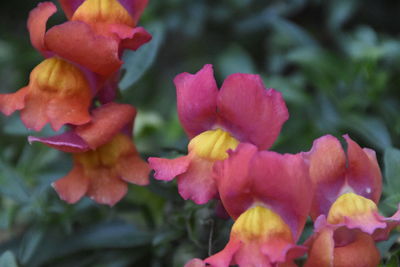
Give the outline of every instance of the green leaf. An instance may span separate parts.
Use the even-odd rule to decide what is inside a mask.
[[[147,27],[146,27],[153,37],[151,41],[140,48],[136,51],[125,51],[123,58],[124,64],[122,68],[126,71],[122,79],[119,84],[119,86],[123,91],[130,87],[141,78],[144,73],[149,69],[156,57],[159,49],[164,39],[164,34],[165,30],[163,24],[156,22]]]
[[[16,259],[14,255],[11,251],[5,251],[0,257],[0,267],[18,267]]]
[[[255,67],[249,54],[241,47],[236,45],[232,45],[218,58],[217,65],[222,77],[226,77],[231,74],[236,73],[255,73]]]
[[[388,147],[384,152],[384,173],[387,185],[387,189],[391,195],[398,194],[400,191],[400,150],[392,147]]]
[[[24,182],[18,173],[4,163],[0,161],[0,194],[4,195],[9,197],[15,201],[21,203],[27,203],[30,198],[28,194],[28,190]]]
[[[24,235],[24,236],[18,252],[18,256],[22,264],[27,264],[32,258],[35,255],[39,245],[43,239],[43,231],[42,231],[38,229],[33,229],[29,231]]]

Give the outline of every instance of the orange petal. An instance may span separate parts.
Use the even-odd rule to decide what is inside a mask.
[[[50,16],[54,14],[57,10],[56,6],[51,2],[42,2],[44,3],[39,3],[37,7],[30,12],[27,24],[30,35],[31,42],[34,47],[43,54],[47,50],[44,42],[44,38],[46,30],[46,24]]]
[[[26,97],[24,110],[21,110],[21,119],[25,126],[29,129],[35,130],[36,131],[40,131],[48,121],[47,112],[47,107],[49,102],[49,98],[44,95],[42,95],[32,92],[30,92]]]
[[[90,178],[90,183],[89,188],[87,194],[93,200],[100,204],[104,204],[112,206],[122,199],[122,198],[127,192],[127,183],[118,178],[116,173],[112,170],[102,167],[100,167],[94,170],[89,170],[87,174]]]
[[[29,92],[29,87],[27,86],[22,88],[16,92],[15,93],[7,94],[1,94],[0,97],[0,111],[7,116],[11,114],[16,110],[20,110],[24,108],[25,104],[25,100],[26,96]]]
[[[311,246],[309,253],[308,259],[305,264],[305,267],[333,267],[334,244],[333,233],[333,229],[325,228],[319,233],[310,240]]]
[[[52,185],[57,192],[61,199],[71,204],[76,202],[80,200],[86,193],[89,184],[89,180],[84,174],[82,167],[78,164],[73,167],[73,168],[66,176],[56,181]]]
[[[98,108],[93,111],[92,116],[92,120],[90,123],[80,126],[76,127],[75,131],[93,150],[100,146],[110,141],[116,134],[120,132],[125,125],[132,123],[134,119],[136,114],[136,110],[133,106],[125,104],[109,103]]]
[[[116,166],[116,170],[122,179],[127,182],[132,183],[139,185],[147,185],[149,182],[149,178],[150,168],[148,164],[143,160],[139,156],[135,150],[136,153],[126,156],[122,156],[119,160]]]

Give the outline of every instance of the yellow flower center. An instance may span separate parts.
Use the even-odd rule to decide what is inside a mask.
[[[75,154],[74,159],[83,165],[88,169],[91,169],[101,167],[112,167],[116,165],[121,156],[122,156],[131,149],[132,146],[130,138],[123,134],[118,134],[108,143],[104,145],[99,147],[95,150]]]
[[[69,96],[86,89],[89,92],[89,85],[87,81],[85,76],[81,70],[70,63],[61,59],[56,57],[45,59],[45,60],[35,67],[31,74],[31,80],[35,86],[33,87],[43,92],[51,93],[55,93],[61,96]]]
[[[122,24],[133,27],[135,23],[133,19],[127,10],[120,4],[118,0],[86,0],[74,13],[71,20],[76,20],[83,21],[90,24],[102,23],[113,24]]]
[[[197,156],[213,161],[226,159],[228,156],[227,150],[234,149],[238,146],[239,142],[227,132],[220,129],[206,131],[198,135],[191,140],[188,146],[190,150],[194,150]]]
[[[330,209],[328,215],[328,222],[332,224],[336,224],[344,222],[344,217],[354,217],[366,215],[370,215],[372,211],[377,211],[377,207],[375,203],[371,200],[363,197],[354,193],[345,193],[338,198],[333,204]]]
[[[243,241],[250,241],[256,239],[260,239],[264,241],[277,236],[291,242],[293,240],[290,228],[282,219],[279,215],[267,208],[262,206],[257,205],[249,209],[239,216],[239,217],[235,222],[232,228],[232,233],[236,235]]]

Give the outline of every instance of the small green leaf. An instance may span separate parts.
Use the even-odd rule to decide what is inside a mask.
[[[394,195],[395,193],[397,196],[399,191],[400,193],[400,150],[397,149],[392,147],[390,147],[384,150],[384,172],[387,185],[387,190],[389,191],[390,195]]]
[[[231,74],[236,73],[255,73],[255,67],[250,56],[244,49],[236,45],[231,46],[218,58],[217,65],[222,77],[226,77]]]
[[[27,264],[32,258],[34,256],[37,249],[43,238],[43,231],[42,231],[38,229],[33,229],[29,231],[24,235],[24,236],[18,252],[18,256],[22,264]]]
[[[126,51],[123,58],[124,63],[123,68],[126,72],[119,84],[119,87],[123,90],[125,90],[131,86],[141,78],[143,74],[147,71],[152,64],[155,59],[159,49],[164,39],[164,34],[165,30],[162,24],[157,22],[147,27],[148,31],[152,34],[152,40],[148,43],[144,45],[136,51]]]
[[[14,255],[11,251],[5,251],[0,257],[0,267],[18,267],[16,259]]]

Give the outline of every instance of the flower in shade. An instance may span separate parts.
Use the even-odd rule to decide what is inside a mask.
[[[380,255],[374,242],[386,239],[390,231],[400,222],[400,211],[388,219],[379,214],[377,206],[381,193],[382,178],[379,166],[374,151],[367,148],[363,149],[347,135],[343,136],[347,142],[347,155],[339,142],[334,136],[327,135],[315,140],[311,150],[305,157],[309,160],[310,168],[310,175],[315,192],[311,211],[311,215],[315,222],[314,226],[315,232],[306,243],[310,248],[309,257],[306,263],[308,267],[351,266],[377,266],[380,260]]]
[[[297,246],[296,242],[300,236],[310,209],[312,194],[308,193],[311,183],[308,174],[308,167],[301,154],[280,154],[268,151],[259,151],[256,146],[249,144],[240,144],[234,152],[230,152],[230,156],[227,160],[216,163],[214,169],[221,200],[228,213],[235,221],[232,227],[229,242],[222,251],[204,260],[204,262],[216,267],[223,267],[236,264],[240,266],[295,266],[292,260],[306,253],[306,247]]]
[[[220,90],[218,90],[211,65],[205,65],[200,71],[193,75],[188,73],[179,74],[174,81],[177,91],[177,101],[178,115],[181,123],[190,140],[188,147],[188,155],[174,159],[150,158],[149,163],[155,171],[155,179],[169,181],[177,177],[179,192],[184,199],[191,199],[198,204],[203,204],[217,195],[217,189],[212,176],[212,169],[214,162],[226,159],[228,155],[227,150],[236,148],[240,142],[246,142],[256,145],[260,150],[269,148],[277,137],[283,124],[288,118],[288,112],[281,94],[273,89],[266,90],[260,76],[248,74],[233,74],[226,78]]]
[[[125,49],[135,50],[145,43],[151,40],[151,35],[141,27],[135,27],[140,16],[147,4],[147,0],[85,0],[61,0],[60,2],[63,9],[70,21],[64,23],[53,27],[46,32],[46,23],[49,17],[56,12],[56,8],[54,4],[50,2],[41,3],[30,13],[28,21],[28,26],[33,46],[41,52],[46,57],[50,55],[55,54],[81,65],[94,72],[103,76],[108,77],[116,72],[122,64],[120,57]]]
[[[149,181],[148,177],[150,169],[147,163],[141,159],[132,141],[130,135],[136,111],[132,106],[124,104],[109,103],[93,111],[93,119],[90,123],[76,127],[70,131],[57,136],[45,138],[29,137],[30,142],[38,141],[47,145],[65,152],[72,152],[74,165],[72,170],[64,177],[53,183],[53,186],[61,198],[69,203],[75,203],[85,195],[102,204],[106,204],[111,206],[118,202],[127,192],[127,182],[139,185],[147,185]]]
[[[57,131],[65,124],[81,125],[90,121],[89,107],[92,99],[92,88],[84,72],[76,66],[58,57],[47,58],[32,70],[30,78],[29,84],[15,93],[5,94],[0,94],[0,111],[6,115],[11,115],[15,110],[20,110],[21,114],[21,118],[26,127],[37,131],[41,130],[46,123],[50,123],[53,129]]]

